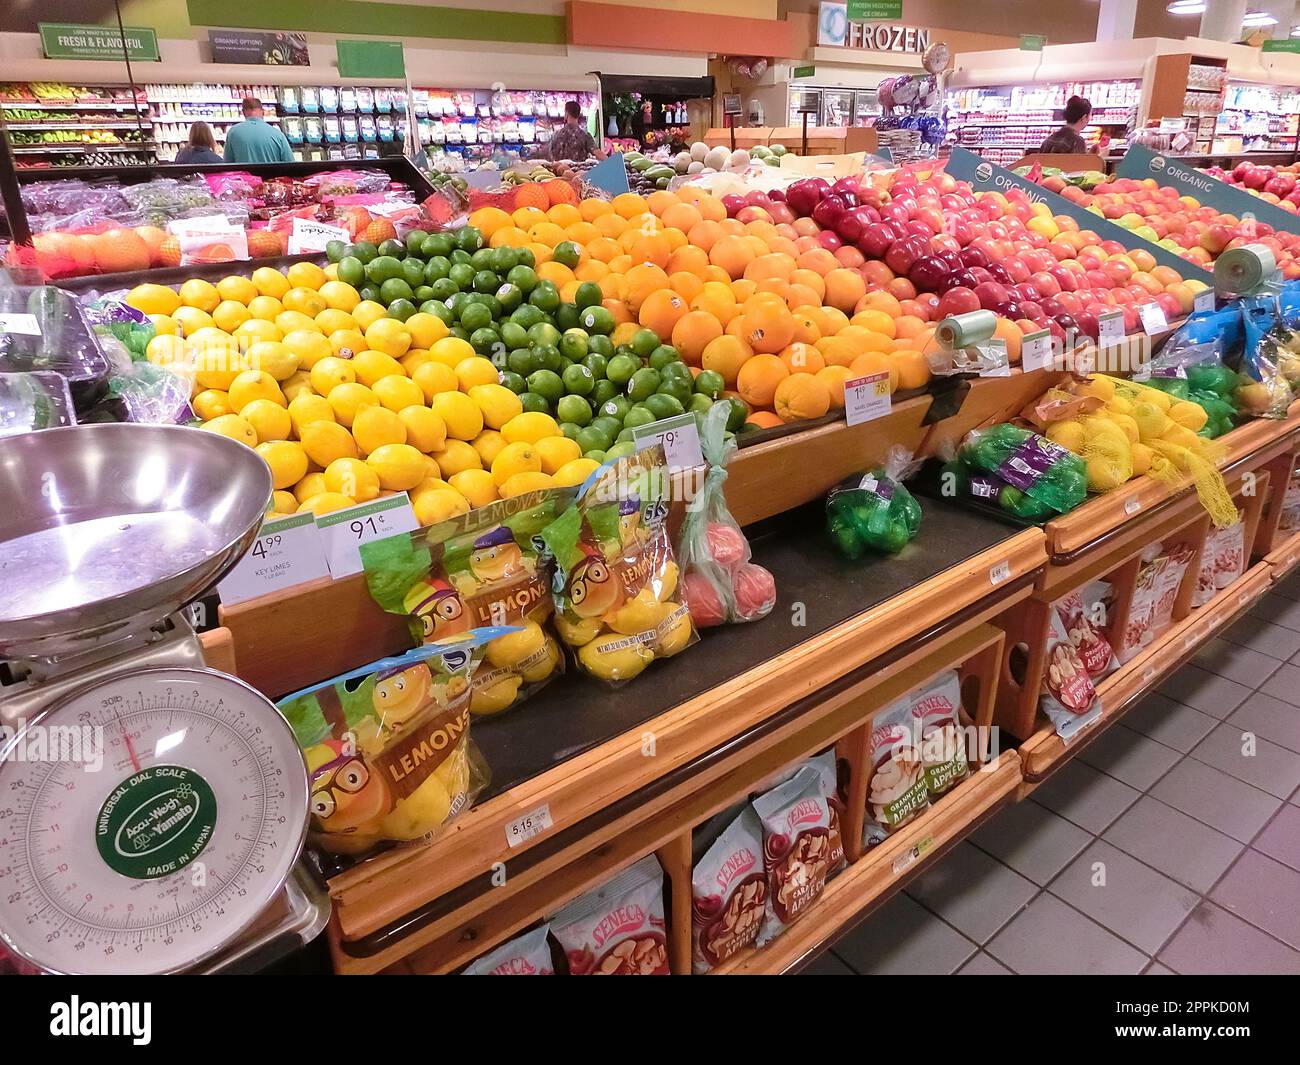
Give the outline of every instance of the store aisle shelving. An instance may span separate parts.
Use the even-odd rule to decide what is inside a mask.
[[[1003,811],[804,969],[805,973],[833,975],[870,974],[1300,974],[1300,577],[1289,576],[1238,621],[1024,801]]]

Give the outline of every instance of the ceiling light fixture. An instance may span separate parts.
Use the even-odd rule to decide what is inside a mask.
[[[1260,11],[1250,11],[1243,17],[1242,26],[1249,28],[1258,28],[1276,25],[1278,21],[1276,17],[1266,12]]]
[[[1207,7],[1206,0],[1173,0],[1167,7],[1167,12],[1176,15],[1191,15],[1204,13]]]

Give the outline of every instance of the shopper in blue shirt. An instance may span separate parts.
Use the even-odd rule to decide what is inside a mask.
[[[243,121],[231,127],[226,135],[224,156],[225,162],[243,164],[256,163],[295,162],[288,140],[279,130],[264,121],[262,103],[254,97],[246,97],[242,103]]]

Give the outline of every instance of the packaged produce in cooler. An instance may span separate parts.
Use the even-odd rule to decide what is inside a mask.
[[[550,925],[543,925],[508,941],[472,963],[462,971],[461,975],[554,975],[554,968],[549,939]]]
[[[511,626],[515,630],[488,642],[484,661],[474,674],[471,714],[496,714],[520,703],[563,669],[563,655],[550,627],[552,559],[542,554],[538,535],[572,499],[572,490],[554,489],[496,501],[433,526],[363,545],[361,551],[368,586],[375,601],[388,612],[406,615],[416,642],[443,643],[481,626]]]
[[[1274,295],[1243,297],[1241,307],[1245,338],[1241,369],[1251,380],[1237,391],[1237,399],[1243,410],[1257,417],[1284,418],[1295,395],[1291,379],[1300,381],[1300,309],[1288,305],[1283,309],[1282,302]]]
[[[31,373],[0,373],[0,437],[18,434],[41,429],[54,428],[76,424],[76,417],[66,379],[55,373],[47,371]]]
[[[910,696],[905,695],[873,716],[868,749],[870,767],[864,840],[869,845],[874,845],[911,821],[929,806],[929,795],[925,764]]]
[[[0,286],[0,374],[17,373],[54,372],[64,377],[77,412],[88,410],[107,393],[110,367],[74,297],[55,287]]]
[[[813,766],[805,766],[794,777],[756,799],[752,807],[762,823],[764,864],[767,880],[767,898],[765,918],[758,936],[758,946],[768,943],[815,901],[823,891],[832,866],[831,809],[825,796],[820,773]]]
[[[922,514],[920,506],[901,480],[910,462],[910,455],[901,447],[893,447],[883,466],[859,475],[853,475],[831,490],[826,499],[827,528],[833,544],[844,557],[857,560],[869,549],[896,555],[919,533]]]
[[[751,562],[749,542],[727,507],[724,492],[728,464],[737,447],[734,437],[728,439],[726,424],[729,412],[725,405],[715,404],[705,415],[700,430],[701,449],[708,466],[704,482],[688,506],[678,538],[678,557],[682,573],[683,596],[691,612],[691,619],[697,628],[714,624],[754,621],[766,616],[776,603],[775,580],[768,570]]]
[[[646,856],[602,886],[574,900],[551,918],[551,932],[566,953],[569,975],[669,975],[666,922],[663,901],[663,874],[655,855]]]
[[[553,580],[556,628],[564,642],[574,649],[579,668],[615,685],[638,676],[652,660],[674,656],[697,640],[687,605],[682,601],[678,573],[667,529],[669,476],[662,446],[657,444],[604,466],[583,485],[578,500],[539,534],[558,564]]]
[[[452,644],[429,644],[393,658],[380,660],[283,698],[277,703],[303,749],[311,784],[311,839],[326,851],[352,855],[365,853],[386,842],[414,843],[430,838],[470,805],[487,781],[487,769],[469,735],[471,679],[488,642],[505,634],[501,628],[488,628],[468,633]]]
[[[707,972],[756,941],[764,919],[767,896],[767,882],[763,859],[763,825],[753,807],[746,803],[722,828],[720,833],[695,860],[692,873],[692,969],[696,974]]]

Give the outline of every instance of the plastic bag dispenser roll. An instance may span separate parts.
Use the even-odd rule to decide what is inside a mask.
[[[1267,286],[1277,283],[1278,267],[1272,251],[1266,246],[1259,244],[1250,244],[1224,251],[1217,260],[1214,267],[1215,289],[1220,295],[1239,296],[1254,293]]]

